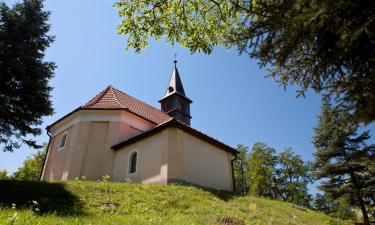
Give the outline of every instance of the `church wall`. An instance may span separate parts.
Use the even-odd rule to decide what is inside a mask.
[[[115,153],[111,148],[111,146],[151,128],[153,124],[128,112],[120,111],[82,111],[71,116],[61,122],[50,129],[52,137],[42,178],[44,180],[68,180],[83,176],[90,180],[97,180],[106,175],[112,175]],[[67,144],[63,150],[59,150],[59,145],[61,137],[66,132],[68,133]]]
[[[159,133],[135,143],[124,147],[124,148],[116,150],[116,155],[113,172],[113,177],[114,181],[123,182],[125,181],[125,178],[130,178],[133,182],[148,183],[152,183],[167,184],[167,174],[168,134],[167,130],[166,130]],[[136,151],[138,155],[137,166],[137,170],[135,174],[131,175],[128,174],[129,170],[129,160],[130,156],[133,151]]]
[[[169,128],[167,129],[168,133],[168,179],[171,180],[180,180],[184,178],[183,176],[184,170],[184,161],[183,157],[184,157],[182,145],[182,139],[180,133],[179,133],[177,128]]]
[[[125,178],[130,178],[133,182],[166,184],[172,182],[185,182],[212,188],[217,188],[224,190],[232,191],[232,177],[230,159],[231,161],[231,154],[185,132],[177,128],[167,128],[161,132],[124,147],[116,151],[115,161],[113,171],[113,181],[124,182]],[[133,175],[128,175],[130,157],[133,151],[138,152],[137,172]]]
[[[170,159],[175,161],[175,164],[180,166],[181,171],[179,177],[184,181],[207,187],[218,188],[224,190],[232,191],[233,187],[232,186],[231,158],[231,154],[187,133],[177,128],[178,146],[177,151],[181,151],[176,159]],[[167,177],[173,180],[174,177]],[[171,149],[169,151],[175,151],[177,150]]]
[[[76,129],[74,130],[77,132],[73,132],[68,138],[70,138],[72,143],[70,148],[71,150],[68,157],[68,162],[70,163],[65,163],[65,167],[68,172],[66,179],[69,180],[74,179],[81,176],[82,163],[85,156],[85,149],[86,149],[89,137],[91,125],[91,122],[87,121],[73,125]]]
[[[106,140],[107,138],[109,126],[109,122],[91,122],[90,132],[89,133],[87,145],[83,161],[82,166],[81,176],[85,176],[89,180],[96,180],[101,179],[101,176],[105,175],[104,168],[106,162],[105,161],[103,156],[105,155]]]
[[[72,126],[70,127],[58,134],[52,139],[50,144],[44,171],[42,179],[45,180],[62,180],[65,178],[62,176],[67,174],[67,172],[65,167],[65,163],[68,157],[68,153],[70,152],[72,142],[70,136],[69,136],[72,132],[74,127]],[[59,148],[60,141],[62,137],[66,132],[68,134],[66,142],[65,147],[62,149]]]

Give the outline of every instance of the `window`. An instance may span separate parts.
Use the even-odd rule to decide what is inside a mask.
[[[60,150],[62,150],[65,146],[66,145],[67,133],[64,133],[61,138],[60,140],[59,149]]]
[[[130,155],[129,162],[129,174],[132,175],[130,174],[135,174],[137,169],[137,157],[138,153],[134,151],[134,153],[133,151]]]

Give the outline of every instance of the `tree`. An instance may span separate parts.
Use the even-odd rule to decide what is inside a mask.
[[[0,180],[2,180],[9,179],[8,172],[7,170],[3,169],[4,170],[0,170]]]
[[[44,149],[38,151],[30,157],[27,158],[24,162],[22,167],[18,168],[18,170],[13,174],[13,178],[15,179],[22,180],[32,180],[36,181],[39,180],[42,169],[44,162],[47,149],[47,144],[44,144]]]
[[[313,206],[315,210],[320,211],[335,218],[340,218],[345,220],[349,220],[349,219],[353,220],[356,219],[356,215],[355,211],[351,205],[350,204],[349,197],[345,195],[341,197],[336,199],[331,199],[333,198],[328,195],[330,194],[324,193],[323,194],[317,193],[314,199]]]
[[[310,173],[310,169],[308,163],[303,162],[301,156],[294,154],[291,148],[287,148],[277,156],[277,164],[276,169],[277,181],[277,185],[279,190],[280,196],[283,200],[299,205],[307,207],[311,207],[311,201],[312,199],[308,192],[308,188],[307,186],[311,181]]]
[[[357,119],[364,122],[372,122],[375,118],[375,68],[375,0],[359,0],[355,1],[339,0],[327,0],[323,1],[307,0],[287,0],[283,1],[269,0],[210,0],[206,1],[186,0],[160,0],[146,1],[118,0],[115,5],[119,10],[119,16],[123,19],[118,28],[119,34],[128,36],[127,43],[127,48],[133,48],[138,52],[147,46],[149,37],[154,37],[158,40],[165,36],[166,41],[173,44],[178,43],[187,48],[192,52],[198,52],[211,53],[215,45],[222,45],[229,48],[236,47],[240,54],[245,53],[254,58],[258,59],[261,67],[266,67],[270,69],[270,75],[284,86],[299,85],[299,95],[304,95],[306,90],[310,88],[317,92],[336,97],[339,108],[352,110]]]
[[[368,225],[369,221],[367,209],[370,203],[370,199],[375,193],[369,193],[370,189],[374,190],[373,178],[369,176],[374,172],[367,169],[374,168],[375,158],[375,144],[369,145],[366,142],[370,137],[368,132],[357,134],[359,127],[358,123],[353,123],[351,116],[346,112],[338,111],[330,105],[329,99],[325,99],[323,103],[319,120],[318,125],[315,129],[315,136],[313,142],[316,148],[314,165],[316,178],[325,178],[320,188],[331,195],[334,200],[346,195],[350,197],[351,204],[360,208],[363,216],[364,224]]]
[[[41,134],[41,129],[36,126],[41,125],[43,116],[52,115],[53,111],[50,99],[51,88],[47,82],[52,78],[55,67],[54,63],[44,61],[44,52],[53,41],[53,37],[48,35],[50,27],[47,23],[49,12],[43,11],[43,0],[24,0],[23,2],[14,4],[13,8],[9,8],[5,3],[0,2],[0,145],[4,146],[3,151],[12,151],[20,147],[24,143],[29,146],[35,148],[43,147],[36,143],[31,137]]]
[[[258,142],[253,145],[252,150],[249,157],[249,164],[250,164],[249,168],[248,177],[249,189],[249,193],[254,195],[266,197],[273,197],[273,192],[271,187],[272,185],[272,179],[274,172],[274,167],[276,163],[275,150],[264,143]]]
[[[238,145],[236,149],[240,152],[237,154],[237,159],[235,160],[233,165],[234,167],[234,173],[236,185],[235,184],[236,189],[235,191],[237,194],[244,195],[248,192],[248,184],[246,175],[248,171],[249,167],[248,151],[248,147],[243,145]]]

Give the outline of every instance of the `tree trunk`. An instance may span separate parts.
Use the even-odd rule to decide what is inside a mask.
[[[363,224],[366,225],[370,225],[369,219],[365,204],[364,203],[363,199],[359,192],[359,189],[356,177],[353,171],[350,172],[351,179],[354,185],[355,190],[355,194],[358,202],[360,206],[361,211],[363,216]]]
[[[359,203],[360,201],[360,206],[363,217],[363,221],[364,225],[370,225],[368,214],[364,203],[362,197],[358,197]]]
[[[243,166],[243,162],[242,160],[244,159],[241,159],[240,167],[241,173],[241,179],[242,177],[241,181],[242,179],[241,183],[242,182],[241,187],[242,191],[241,189],[242,195],[245,195],[245,178]]]

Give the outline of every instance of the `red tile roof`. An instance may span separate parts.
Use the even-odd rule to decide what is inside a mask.
[[[121,109],[129,111],[154,123],[159,124],[169,120],[171,117],[167,114],[143,102],[120,91],[114,88],[110,85],[88,102],[84,105],[79,108],[84,109]]]

